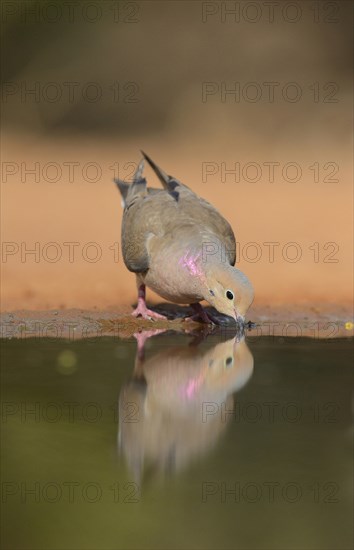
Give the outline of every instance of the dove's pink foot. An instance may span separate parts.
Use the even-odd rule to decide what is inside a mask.
[[[216,320],[204,310],[200,303],[196,303],[190,304],[193,309],[194,309],[195,313],[195,314],[191,316],[184,319],[184,321],[201,321],[208,324],[215,324]]]
[[[135,318],[140,316],[144,319],[156,319],[165,320],[168,318],[167,317],[151,310],[147,308],[145,301],[146,300],[142,300],[138,299],[138,304],[134,311],[133,310],[132,314]]]
[[[135,317],[141,316],[144,319],[156,319],[165,320],[168,318],[164,316],[147,308],[145,300],[145,285],[141,285],[138,290],[138,303],[136,309],[131,314]]]

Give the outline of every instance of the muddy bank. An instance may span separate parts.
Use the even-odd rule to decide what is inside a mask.
[[[47,337],[77,339],[90,337],[109,336],[128,338],[141,331],[158,329],[162,331],[171,330],[194,333],[195,332],[209,330],[206,326],[199,322],[183,320],[191,313],[190,308],[163,303],[154,307],[155,310],[167,316],[169,320],[146,320],[139,318],[133,318],[130,314],[132,308],[126,307],[104,311],[98,310],[68,309],[39,311],[19,310],[11,312],[5,312],[0,315],[1,338],[43,338]],[[306,307],[275,308],[267,307],[251,309],[247,318],[250,323],[244,329],[248,337],[270,336],[291,337],[306,337],[322,339],[352,337],[354,325],[351,311],[344,307],[338,308],[321,305]],[[220,324],[217,330],[232,334],[236,329],[235,322],[207,307],[216,316]]]

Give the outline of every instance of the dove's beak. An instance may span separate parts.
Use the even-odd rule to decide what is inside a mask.
[[[234,313],[235,311],[235,315],[234,317],[236,322],[242,324],[244,324],[245,320],[245,317],[239,314],[238,313],[235,307]]]

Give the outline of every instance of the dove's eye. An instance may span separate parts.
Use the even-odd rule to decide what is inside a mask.
[[[232,291],[231,290],[227,290],[226,292],[226,296],[229,300],[233,300],[234,299],[234,295]]]
[[[227,368],[232,366],[233,362],[233,357],[229,356],[225,361],[225,367]]]

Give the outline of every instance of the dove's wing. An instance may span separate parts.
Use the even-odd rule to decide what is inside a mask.
[[[215,208],[184,185],[176,184],[173,189],[169,190],[147,189],[146,186],[133,184],[127,194],[126,205],[123,216],[122,229],[122,250],[125,263],[129,270],[137,273],[147,271],[153,261],[149,253],[149,243],[151,239],[155,239],[154,250],[158,247],[159,243],[163,244],[167,236],[176,235],[179,228],[189,226],[191,241],[199,238],[202,247],[202,236],[207,234],[209,241],[214,235],[216,240],[224,245],[230,264],[234,265],[236,258],[236,249],[235,238],[231,227]],[[185,241],[180,245],[185,246]]]
[[[149,164],[157,176],[166,191],[178,202],[180,202],[181,210],[185,219],[183,223],[187,221],[193,220],[198,227],[200,232],[211,233],[216,237],[217,241],[222,243],[225,247],[225,251],[231,265],[234,265],[236,261],[236,243],[234,234],[230,225],[212,205],[197,195],[187,186],[172,176],[163,171],[147,154],[142,151],[143,157]],[[176,223],[173,219],[171,223]]]
[[[140,273],[147,271],[150,265],[150,259],[147,246],[150,238],[154,236],[163,236],[164,232],[163,224],[160,219],[159,212],[168,198],[167,193],[161,190],[146,189],[135,194],[129,192],[125,209],[123,214],[121,238],[122,244],[122,250],[124,261],[128,269],[133,272]]]
[[[221,242],[225,249],[225,253],[228,258],[230,265],[234,265],[236,261],[236,241],[231,225],[222,216],[215,207],[202,198],[199,197],[188,188],[184,187],[182,193],[183,197],[182,201],[185,214],[189,216],[201,230],[207,233],[211,238],[215,237],[217,243]],[[176,190],[178,193],[178,186]]]

